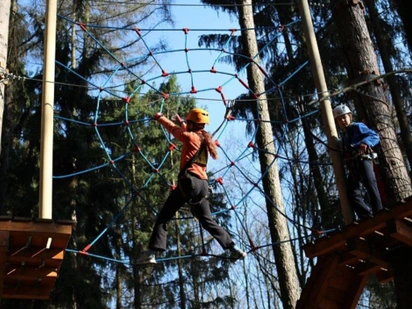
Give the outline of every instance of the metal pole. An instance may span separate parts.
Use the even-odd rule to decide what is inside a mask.
[[[331,147],[336,149],[338,144],[338,137],[334,120],[330,101],[328,98],[328,92],[321,60],[309,8],[308,1],[306,0],[299,0],[299,9],[302,19],[304,33],[307,41],[309,58],[310,58],[315,85],[317,89],[320,101],[320,105],[324,130],[327,136],[328,143]],[[353,222],[353,215],[347,194],[346,187],[345,173],[342,165],[339,153],[333,150],[330,152],[332,161],[340,198],[340,202],[342,209],[342,213],[344,217],[345,224],[349,224]]]
[[[43,81],[42,104],[41,135],[40,166],[40,193],[39,218],[44,219],[52,219],[52,179],[53,153],[54,99],[55,62],[56,29],[57,15],[57,0],[47,0],[46,7],[46,19],[44,51],[44,64]]]

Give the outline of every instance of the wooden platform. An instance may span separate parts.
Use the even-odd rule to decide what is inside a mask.
[[[318,308],[336,309],[341,308],[355,308],[370,275],[375,275],[380,282],[386,282],[393,279],[393,258],[391,254],[396,248],[396,252],[402,252],[402,248],[407,249],[412,246],[412,201],[410,197],[406,202],[393,208],[389,211],[382,211],[372,218],[346,226],[343,230],[337,231],[325,237],[319,238],[314,242],[304,246],[305,255],[310,258],[318,257],[316,264],[297,304],[297,309]]]
[[[0,298],[31,299],[49,299],[51,290],[53,289],[64,254],[71,236],[74,223],[73,221],[60,221],[55,223],[51,220],[33,220],[25,218],[20,218],[0,217]]]

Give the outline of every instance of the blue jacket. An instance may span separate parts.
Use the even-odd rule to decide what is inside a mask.
[[[360,144],[363,143],[369,146],[369,147],[373,147],[377,145],[380,141],[379,136],[375,131],[367,127],[364,123],[358,122],[354,122],[346,128],[342,135],[342,144],[344,151],[352,153],[358,150]]]

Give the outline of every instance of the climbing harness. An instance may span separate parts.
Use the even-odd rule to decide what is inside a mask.
[[[203,199],[207,197],[207,194],[199,199],[197,202],[193,200],[198,197],[192,196],[195,188],[194,176],[190,174],[187,170],[200,156],[202,152],[207,152],[206,146],[203,140],[201,145],[195,154],[187,161],[185,165],[181,170],[178,175],[178,186],[184,196],[188,198],[189,204],[194,205],[199,204]]]

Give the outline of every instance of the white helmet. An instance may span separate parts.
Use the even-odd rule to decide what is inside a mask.
[[[333,111],[334,119],[335,119],[340,116],[346,114],[350,114],[352,113],[350,109],[345,105],[343,104],[341,104],[336,107],[335,107]]]

